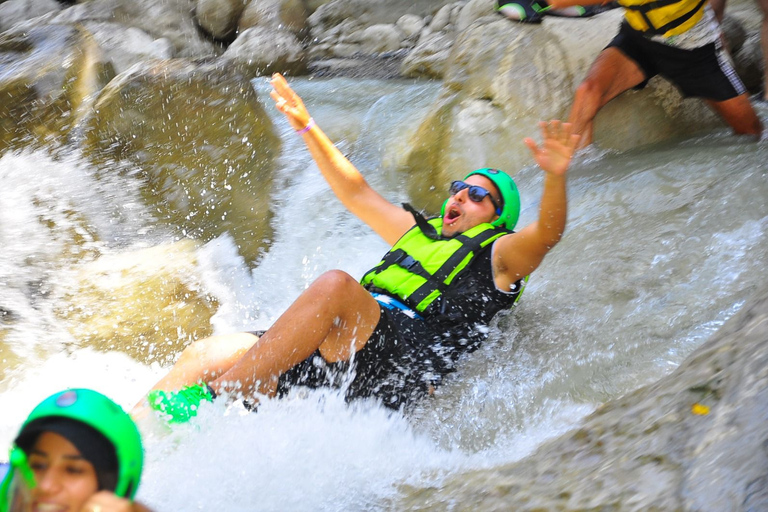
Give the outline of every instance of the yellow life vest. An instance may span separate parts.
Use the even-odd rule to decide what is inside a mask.
[[[684,33],[701,20],[707,0],[619,0],[620,5],[625,8],[625,19],[633,29],[641,32],[668,37]]]

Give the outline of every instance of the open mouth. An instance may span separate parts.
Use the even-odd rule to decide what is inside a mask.
[[[449,224],[455,221],[459,217],[461,216],[461,210],[454,204],[447,209],[443,219],[445,223]]]

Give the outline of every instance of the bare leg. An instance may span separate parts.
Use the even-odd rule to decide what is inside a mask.
[[[185,348],[180,357],[168,374],[155,384],[152,389],[171,390],[179,389],[185,385],[201,381],[210,381],[220,376],[228,370],[258,341],[258,337],[249,333],[237,333],[226,335],[209,337],[195,342]]]
[[[228,370],[258,341],[258,337],[249,333],[236,333],[231,335],[214,336],[196,341],[185,348],[179,359],[165,376],[153,386],[151,390],[162,390],[171,391],[179,389],[186,385],[202,381],[206,382],[217,378]],[[134,407],[131,413],[134,418],[143,417],[146,413],[147,401],[143,400]]]
[[[598,56],[588,72],[586,78],[577,88],[569,118],[569,122],[573,124],[573,133],[581,135],[579,147],[583,148],[592,142],[593,132],[593,120],[599,110],[610,101],[622,93],[636,86],[645,80],[645,75],[637,64],[617,49],[611,47],[602,51]]]
[[[712,8],[716,18],[719,23],[722,23],[726,1],[727,0],[710,0],[710,5]]]
[[[748,95],[746,93],[731,99],[719,102],[707,100],[707,102],[732,128],[735,133],[741,135],[760,135],[762,130],[762,124],[749,101]]]
[[[225,373],[209,384],[217,394],[224,392],[241,392],[248,396],[258,393],[269,395],[275,394],[278,376],[304,360],[319,349],[323,358],[330,362],[346,360],[365,345],[379,320],[380,312],[378,304],[358,282],[342,271],[331,271],[322,275],[302,294],[261,338]]]

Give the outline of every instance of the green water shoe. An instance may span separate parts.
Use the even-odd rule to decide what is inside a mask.
[[[169,423],[183,423],[188,421],[197,414],[200,403],[204,400],[210,402],[217,396],[211,387],[204,383],[198,383],[192,385],[186,386],[177,391],[168,392],[160,390],[153,390],[148,395],[148,401],[151,408],[170,416]]]

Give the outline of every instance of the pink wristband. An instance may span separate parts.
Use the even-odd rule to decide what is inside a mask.
[[[310,118],[307,124],[304,128],[300,130],[295,131],[299,134],[303,134],[309,131],[315,124],[315,123],[314,119],[310,117]]]

